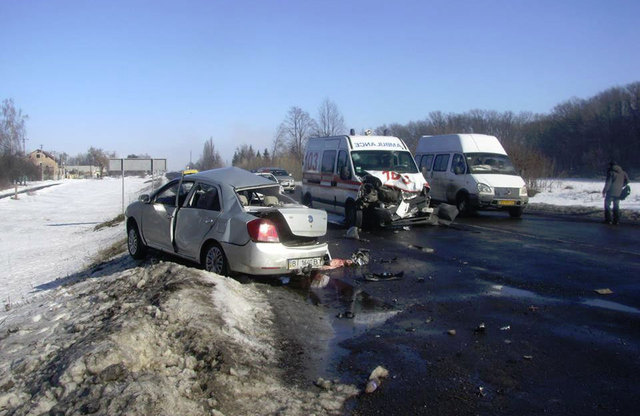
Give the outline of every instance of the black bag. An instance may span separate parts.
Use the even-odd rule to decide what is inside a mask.
[[[620,196],[620,200],[624,200],[630,193],[630,187],[629,185],[625,185],[622,190]]]

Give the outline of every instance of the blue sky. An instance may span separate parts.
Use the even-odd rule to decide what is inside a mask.
[[[640,81],[640,1],[626,1],[518,1],[357,1],[54,1],[0,0],[0,99],[11,98],[27,115],[27,150],[42,146],[46,150],[76,154],[94,146],[124,155],[145,152],[155,157],[167,157],[170,169],[178,169],[188,162],[190,150],[194,160],[200,155],[205,140],[211,137],[224,159],[230,161],[236,147],[246,142],[259,149],[270,148],[276,129],[291,106],[299,106],[315,117],[323,98],[333,99],[344,115],[347,126],[360,130],[394,122],[404,123],[425,118],[431,111],[464,112],[471,109],[547,113],[561,102],[574,97],[587,98],[607,88]]]

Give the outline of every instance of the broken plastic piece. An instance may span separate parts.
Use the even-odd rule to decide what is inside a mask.
[[[506,331],[511,329],[510,325],[506,325],[508,326],[504,326],[499,329],[502,331]]]
[[[480,323],[474,330],[474,332],[479,333],[483,333],[485,332],[486,328],[484,323]]]
[[[610,289],[608,288],[602,288],[600,289],[595,289],[595,292],[601,295],[607,295],[615,293]]]
[[[455,336],[456,335],[456,331],[455,329],[451,329],[447,331],[448,334],[452,336]]]
[[[377,366],[372,372],[369,377],[365,390],[366,393],[371,393],[375,391],[379,386],[381,384],[381,380],[389,376],[388,370],[381,366]]]

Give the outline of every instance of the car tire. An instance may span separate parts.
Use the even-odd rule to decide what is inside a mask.
[[[303,197],[302,200],[302,204],[310,208],[312,207],[312,198],[310,193],[306,193]]]
[[[227,276],[229,272],[228,262],[225,254],[223,250],[218,243],[210,243],[207,247],[204,253],[202,261],[202,267],[207,271],[215,273],[220,275]]]
[[[345,208],[345,222],[346,226],[350,228],[354,226],[358,228],[362,228],[362,221],[363,219],[362,214],[362,210],[357,209],[356,205],[353,201],[349,201]]]
[[[458,209],[459,215],[463,216],[469,214],[471,211],[471,207],[470,202],[469,195],[465,193],[461,193],[457,196],[456,201],[456,208]]]
[[[127,238],[127,245],[129,253],[134,259],[143,259],[146,254],[146,247],[142,241],[137,225],[133,223],[128,227]]]
[[[510,207],[508,210],[510,217],[515,218],[519,218],[522,216],[524,209],[523,207]]]

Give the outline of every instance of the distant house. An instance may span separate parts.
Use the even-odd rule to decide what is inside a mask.
[[[28,159],[37,166],[40,167],[41,176],[41,180],[54,179],[58,179],[61,177],[61,173],[58,164],[55,159],[51,154],[40,149],[38,149],[28,154]]]

